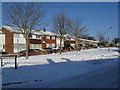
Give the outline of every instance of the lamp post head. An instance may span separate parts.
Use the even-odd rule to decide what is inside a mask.
[[[110,30],[112,27],[109,27]]]

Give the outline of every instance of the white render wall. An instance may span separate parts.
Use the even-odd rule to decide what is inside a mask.
[[[55,46],[55,44],[53,43],[48,43],[50,44],[46,44],[47,49],[49,47],[54,48]]]
[[[74,38],[70,38],[71,41],[75,41],[75,39]]]
[[[14,34],[14,41],[13,39],[14,43],[14,52],[18,52],[22,50],[26,50],[25,49],[26,42],[24,36],[21,34]]]
[[[0,33],[0,50],[3,50],[4,52],[3,45],[5,45],[5,34]]]
[[[58,36],[56,39],[56,47],[59,48],[60,46],[60,38]],[[62,47],[64,47],[64,39],[62,39]]]
[[[26,43],[25,40],[24,36],[21,34],[14,34],[14,43],[18,43],[25,44]]]
[[[36,35],[32,35],[32,39],[36,39]]]

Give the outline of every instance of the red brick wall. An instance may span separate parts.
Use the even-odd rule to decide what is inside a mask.
[[[14,33],[10,32],[4,28],[2,26],[2,31],[6,32],[5,33],[5,52],[12,53],[14,53],[13,48],[14,50],[13,38],[13,34]]]
[[[55,49],[57,47],[57,43],[56,40],[57,36],[55,36]]]
[[[45,35],[44,38],[43,36],[41,40],[42,48],[43,50],[46,46],[46,43],[42,42],[45,41],[46,37]]]
[[[46,46],[46,44],[52,43],[55,44],[55,48],[56,46],[56,36],[55,39],[47,39],[45,35],[44,36],[41,41],[42,47],[43,50]],[[44,40],[46,43],[43,43]]]
[[[51,39],[47,39],[47,43],[54,43],[55,45],[56,41],[52,39]]]
[[[34,39],[30,39],[30,44],[41,44],[41,40]]]
[[[75,41],[70,41],[71,44],[75,44]]]

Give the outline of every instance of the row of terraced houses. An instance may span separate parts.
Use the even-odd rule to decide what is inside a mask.
[[[8,26],[4,26],[0,28],[0,50],[2,50],[9,53],[15,53],[19,52],[23,50],[25,50],[26,43],[23,35],[20,30],[21,29],[19,29],[15,27]],[[47,29],[45,27],[42,31],[38,30],[32,30],[33,32],[30,36],[29,44],[27,45],[29,45],[29,49],[39,49],[41,50],[48,47],[53,48],[59,48],[60,46],[60,38],[58,34],[45,30]],[[72,36],[66,34],[62,39],[62,47],[64,47],[65,41],[69,41],[71,45],[71,46],[75,48],[76,46],[76,42],[74,37],[70,37]],[[84,45],[90,43],[88,44],[92,44],[96,46],[97,46],[98,41],[89,40],[83,39],[79,39],[79,43],[83,45],[84,47]]]

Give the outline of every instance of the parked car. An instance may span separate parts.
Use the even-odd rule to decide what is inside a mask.
[[[33,53],[40,52],[40,50],[38,49],[29,49],[28,51],[28,55],[32,55]],[[19,54],[21,56],[25,56],[26,54],[26,50],[22,50],[24,51],[20,51]]]
[[[58,49],[59,51],[59,48],[52,48],[48,47],[43,49],[46,50],[50,52],[51,53],[56,53]]]
[[[49,51],[47,52],[53,53],[54,51],[52,48],[48,47],[43,49],[47,51]]]
[[[118,53],[120,53],[120,48],[118,48]]]
[[[60,50],[60,48],[51,48],[54,50]]]
[[[97,46],[93,45],[93,48],[99,48]]]
[[[1,55],[8,54],[7,52],[0,51],[0,53]]]

